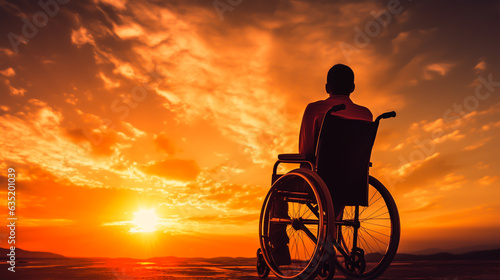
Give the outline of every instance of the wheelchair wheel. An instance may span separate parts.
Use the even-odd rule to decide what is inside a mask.
[[[336,265],[340,272],[349,278],[358,279],[373,279],[381,275],[388,267],[392,261],[395,255],[399,244],[400,236],[400,223],[398,211],[395,202],[387,189],[376,179],[370,176],[369,181],[369,203],[367,207],[359,206],[346,206],[344,210],[342,221],[337,223],[337,237],[338,253],[335,259]]]
[[[274,182],[264,201],[259,222],[259,236],[262,255],[269,268],[278,278],[285,279],[309,280],[314,279],[330,256],[334,254],[333,237],[335,232],[333,204],[327,187],[323,181],[316,173],[304,168],[300,168],[291,171]]]

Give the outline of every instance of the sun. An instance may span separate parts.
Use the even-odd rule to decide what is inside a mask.
[[[134,220],[132,221],[136,228],[133,228],[129,231],[134,232],[153,232],[157,230],[157,227],[159,223],[159,219],[154,209],[144,210],[146,209],[142,209],[137,212],[134,213]]]

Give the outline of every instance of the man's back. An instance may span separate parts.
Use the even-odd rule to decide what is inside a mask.
[[[372,121],[373,119],[372,113],[365,107],[353,103],[347,95],[331,95],[328,99],[310,103],[307,107],[304,114],[301,126],[299,142],[299,153],[304,153],[310,158],[314,158],[315,154],[316,145],[323,118],[326,111],[335,105],[342,104],[346,104],[346,109],[335,113],[335,115],[350,119],[356,119],[368,121]]]

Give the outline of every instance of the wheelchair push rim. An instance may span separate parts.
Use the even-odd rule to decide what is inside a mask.
[[[334,228],[334,218],[333,207],[328,190],[325,184],[317,174],[307,169],[301,168],[289,172],[275,181],[264,200],[259,223],[259,239],[263,257],[268,266],[278,278],[287,279],[314,279],[330,255],[334,255],[333,242]],[[276,228],[280,228],[281,233],[286,235],[287,241],[282,242],[280,246],[288,246],[290,256],[288,264],[281,262],[275,254],[278,249],[276,238],[273,238],[273,233],[276,234]],[[274,207],[286,204],[285,216],[282,212],[278,215]]]

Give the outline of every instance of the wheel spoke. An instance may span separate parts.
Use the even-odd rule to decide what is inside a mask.
[[[304,247],[304,248],[306,255],[307,259],[311,258],[310,257],[310,255],[307,249],[307,246],[306,246],[304,241],[301,235],[301,240]]]
[[[360,223],[361,222],[374,219],[381,220],[391,220],[391,218],[382,218],[372,217],[374,218],[364,219],[359,219]],[[388,214],[388,212],[387,212],[383,214],[380,215]]]
[[[391,226],[384,225],[373,223],[368,222],[364,222],[362,223],[367,224],[379,226],[389,228],[391,228]]]
[[[315,235],[313,235],[309,229],[302,224],[301,223],[301,228],[304,232],[315,244],[317,243],[317,239]]]
[[[378,201],[378,198],[375,202],[371,203],[372,200],[378,192],[376,190],[370,199],[369,198],[368,205],[372,205]],[[361,215],[367,208],[368,210],[368,207],[364,207],[363,211],[359,214]]]
[[[369,235],[375,242],[378,241],[383,244],[387,246],[388,244],[378,238],[375,237],[366,230],[364,229],[362,229],[365,233]],[[388,237],[390,237],[389,235]]]
[[[319,220],[311,219],[301,219],[302,224],[307,225],[317,225],[319,224]]]
[[[365,250],[367,248],[369,250],[371,251],[369,252],[376,252],[373,246],[370,245],[364,237],[363,234],[359,234],[359,236],[362,241],[363,242],[364,242],[366,246],[364,246]]]
[[[385,207],[387,206],[385,205],[382,206],[374,212],[372,212],[369,216],[364,219],[366,219],[370,218],[370,217]]]
[[[368,230],[372,232],[377,233],[379,234],[390,238],[390,235],[385,234],[372,229],[368,229],[361,227],[359,228],[367,232]]]
[[[292,220],[291,219],[279,218],[270,218],[269,221],[270,223],[281,224],[287,224],[287,225],[292,223]]]
[[[360,221],[363,220],[381,219],[391,219],[389,218],[378,218],[384,215],[388,214],[390,213],[386,211],[386,212],[379,214],[373,217],[360,219]]]
[[[306,204],[312,213],[318,218],[319,218],[319,215],[317,207],[318,206],[314,207],[313,207],[311,203],[307,202],[309,203]]]

